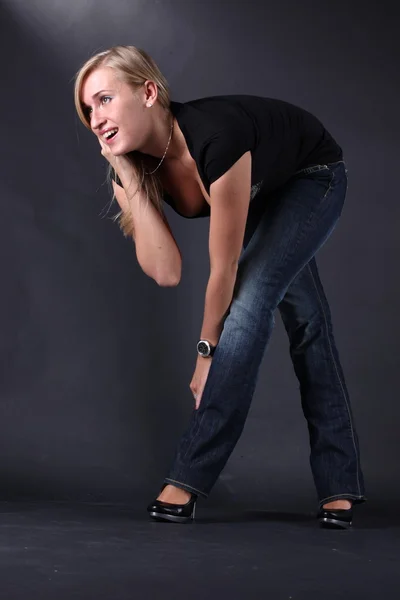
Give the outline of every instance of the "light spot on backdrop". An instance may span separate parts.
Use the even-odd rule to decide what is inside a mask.
[[[177,79],[190,63],[196,39],[194,28],[183,11],[174,9],[169,2],[159,0],[120,0],[112,2],[105,0],[32,0],[1,0],[7,9],[27,32],[36,38],[40,38],[58,57],[72,71],[93,54],[119,44],[135,45],[147,51],[156,61],[169,80]]]

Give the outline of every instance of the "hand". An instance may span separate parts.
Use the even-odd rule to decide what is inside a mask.
[[[117,173],[118,175],[120,170],[127,166],[128,168],[130,165],[129,159],[124,155],[115,156],[112,152],[111,149],[102,139],[98,138],[101,148],[102,148],[101,153],[107,160]]]
[[[196,411],[199,407],[204,389],[208,376],[209,371],[211,366],[212,358],[204,358],[198,355],[195,371],[193,375],[192,380],[189,386],[192,392],[195,399],[195,405]]]

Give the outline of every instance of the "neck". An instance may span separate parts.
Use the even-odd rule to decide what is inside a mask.
[[[174,124],[173,133],[169,149],[165,159],[173,159],[178,160],[182,158],[185,154],[188,149],[185,138],[180,128],[176,119],[174,119]]]
[[[148,139],[140,149],[140,152],[156,159],[161,159],[168,144],[168,140],[170,139],[172,119],[172,115],[163,111],[162,113],[155,115]],[[172,142],[172,138],[168,150],[168,155],[169,155]]]

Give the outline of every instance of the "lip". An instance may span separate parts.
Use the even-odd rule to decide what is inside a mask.
[[[105,129],[104,129],[99,132],[99,135],[103,135],[107,132],[111,130],[116,129],[116,127],[110,127]]]
[[[109,143],[116,137],[119,131],[119,128],[115,127],[107,127],[109,128],[104,129],[99,132],[99,136],[101,137],[102,141]],[[114,137],[110,140],[110,142],[106,139],[104,138],[104,134],[110,131],[115,130],[113,129],[117,129],[118,130]]]
[[[103,138],[103,141],[108,144],[110,144],[117,138],[119,131],[119,129],[117,132],[112,138],[108,139]]]

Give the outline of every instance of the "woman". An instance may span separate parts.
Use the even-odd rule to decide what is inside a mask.
[[[75,103],[80,120],[96,135],[112,170],[114,194],[121,208],[121,229],[135,240],[137,259],[144,272],[162,286],[178,285],[181,274],[181,256],[162,209],[164,199],[182,216],[190,218],[210,216],[209,243],[210,271],[195,370],[190,386],[196,403],[187,432],[181,439],[173,466],[157,499],[147,508],[152,518],[185,523],[193,518],[197,496],[208,496],[242,432],[254,390],[259,366],[273,328],[274,312],[278,306],[289,337],[291,356],[300,387],[303,411],[308,423],[311,449],[310,462],[319,500],[318,520],[324,526],[348,528],[352,521],[352,504],[365,501],[357,438],[342,369],[332,333],[331,318],[314,257],[332,231],[340,215],[348,183],[341,149],[314,115],[285,102],[252,96],[221,96],[184,103],[170,101],[167,82],[150,56],[133,46],[116,46],[89,59],[76,76]]]

